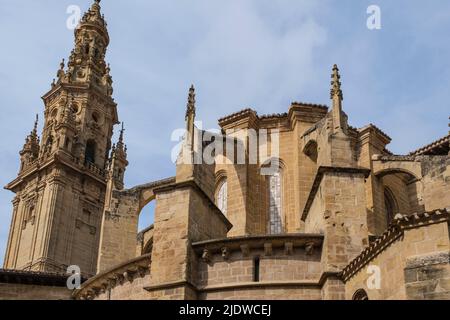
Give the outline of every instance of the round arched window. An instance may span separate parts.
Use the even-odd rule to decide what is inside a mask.
[[[352,300],[369,300],[367,293],[364,289],[358,289],[354,294]]]

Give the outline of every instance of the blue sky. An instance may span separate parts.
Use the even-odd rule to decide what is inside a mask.
[[[111,41],[107,57],[111,67],[120,120],[125,121],[130,164],[126,176],[127,187],[173,175],[174,167],[170,160],[171,150],[175,143],[170,140],[172,130],[183,127],[187,92],[192,82],[197,88],[197,119],[203,121],[204,128],[217,128],[216,119],[243,108],[252,107],[260,113],[286,112],[292,100],[328,104],[331,67],[336,62],[341,70],[344,95],[344,108],[349,116],[350,124],[357,127],[370,123],[376,124],[393,138],[390,149],[397,154],[406,153],[447,134],[450,111],[450,1],[436,0],[431,2],[400,0],[393,1],[315,0],[190,0],[139,0],[119,1],[103,0],[101,6],[108,22]],[[62,58],[67,58],[73,46],[73,31],[66,28],[68,5],[79,5],[84,12],[90,5],[91,0],[21,0],[0,0],[0,106],[2,113],[2,131],[0,137],[0,182],[5,185],[16,176],[19,165],[19,152],[38,112],[42,116],[43,104],[40,98],[49,88]],[[12,192],[0,190],[0,262],[2,261],[10,224]],[[370,30],[366,27],[367,7],[375,3],[381,8],[382,30]],[[141,226],[150,221],[152,208],[147,208]]]

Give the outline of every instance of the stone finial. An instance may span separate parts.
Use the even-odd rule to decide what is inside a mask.
[[[196,102],[195,97],[195,90],[194,85],[191,85],[190,89],[189,90],[187,107],[186,114],[186,119],[187,119],[192,115],[194,118],[195,116],[196,109],[195,106]]]
[[[39,116],[37,113],[36,116],[35,121],[32,133],[33,135],[37,136],[37,130],[38,126]]]
[[[195,106],[196,101],[195,98],[195,89],[193,85],[191,85],[188,96],[188,100],[186,110],[186,114],[185,118],[186,124],[186,132],[185,151],[192,152],[194,148],[195,124],[196,107]],[[188,155],[184,155],[187,156],[192,157],[192,153]],[[190,163],[194,162],[191,158]]]
[[[91,10],[95,12],[100,12],[101,6],[100,8],[100,4],[101,0],[94,0],[94,2],[91,7]]]
[[[119,137],[118,144],[121,143],[119,144],[123,144],[124,130],[125,132],[124,126],[124,122],[121,123],[121,128]]]
[[[39,137],[37,132],[38,124],[38,115],[36,115],[36,117],[33,128],[29,135],[25,138],[25,143],[22,149],[19,153],[22,157],[23,164],[23,168],[38,157],[40,149],[39,143],[40,145]]]
[[[57,73],[58,82],[61,82],[62,81],[65,74],[64,70],[65,66],[65,59],[62,59],[61,64],[60,62],[60,67]]]
[[[111,151],[111,160],[116,159],[120,159],[125,161],[126,163],[127,155],[127,147],[124,142],[124,130],[125,132],[124,126],[124,122],[121,123],[121,128],[117,144],[114,144]]]
[[[330,97],[332,101],[332,115],[334,131],[337,132],[346,131],[347,126],[345,118],[342,111],[342,106],[343,94],[341,88],[341,86],[339,70],[336,64],[333,66],[331,78],[332,78],[331,84]]]
[[[330,92],[330,98],[332,99],[336,96],[340,98],[340,100],[343,100],[343,94],[341,89],[341,85],[340,78],[339,70],[336,64],[334,64],[331,77],[332,79],[331,84],[332,86]]]

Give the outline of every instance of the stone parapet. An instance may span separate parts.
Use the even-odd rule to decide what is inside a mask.
[[[101,295],[103,295],[119,286],[123,286],[127,282],[131,283],[137,278],[142,278],[150,273],[151,263],[151,254],[146,254],[113,267],[91,278],[82,285],[80,289],[76,290],[73,295],[74,299],[84,300],[88,299],[89,300],[98,298]],[[138,285],[137,290],[141,289]]]

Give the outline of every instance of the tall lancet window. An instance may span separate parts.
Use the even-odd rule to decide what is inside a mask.
[[[268,230],[270,234],[278,234],[283,233],[282,207],[282,173],[281,169],[271,175],[268,180],[269,188],[269,217]]]
[[[225,179],[223,179],[220,183],[217,190],[216,199],[217,207],[221,210],[224,215],[227,215],[227,180]]]
[[[384,194],[385,206],[387,225],[391,223],[394,218],[395,214],[398,213],[397,205],[395,199],[394,195],[390,189],[386,187],[385,189],[384,187]]]

